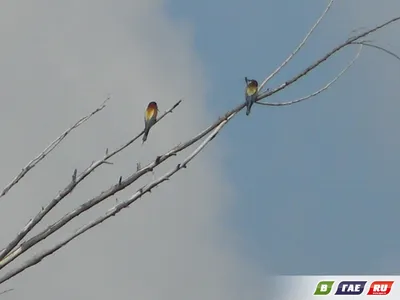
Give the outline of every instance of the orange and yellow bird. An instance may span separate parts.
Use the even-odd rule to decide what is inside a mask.
[[[147,140],[147,137],[151,127],[155,124],[157,118],[158,108],[157,103],[153,101],[149,103],[145,112],[145,118],[144,116],[145,126],[142,144]]]

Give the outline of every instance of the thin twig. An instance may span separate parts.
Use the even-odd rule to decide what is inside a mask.
[[[0,291],[0,295],[7,293],[14,290],[15,289],[9,289],[5,290],[1,292]]]
[[[14,186],[32,169],[41,161],[61,143],[66,137],[69,133],[83,124],[87,121],[94,115],[99,112],[106,107],[106,102],[110,99],[110,95],[100,106],[89,114],[85,116],[80,119],[72,126],[65,131],[57,138],[52,142],[36,157],[27,164],[22,170],[3,190],[0,195],[0,198],[7,194],[12,188]]]
[[[321,93],[326,90],[340,78],[355,62],[359,57],[360,56],[363,45],[360,45],[359,49],[356,55],[350,63],[332,80],[323,87],[320,89],[316,91],[311,94],[298,99],[286,102],[277,103],[261,102],[256,102],[257,104],[271,106],[285,106],[295,104],[311,98]]]
[[[127,208],[131,204],[149,192],[155,187],[167,180],[180,170],[187,167],[190,161],[200,153],[205,147],[220,131],[234,115],[234,114],[228,119],[222,121],[206,139],[187,157],[184,161],[162,176],[140,189],[126,201],[116,205],[110,209],[102,216],[94,220],[78,230],[69,237],[58,243],[54,246],[44,251],[28,260],[16,268],[10,271],[0,278],[0,284],[10,279],[26,269],[35,265],[48,256],[52,254],[67,244],[80,235],[120,212],[122,209]]]
[[[383,51],[388,54],[399,60],[400,60],[400,56],[399,56],[393,52],[386,49],[380,46],[378,46],[374,44],[372,44],[366,41],[358,41],[360,42],[355,41],[357,42],[352,42],[352,44],[359,45],[363,45],[369,47],[375,48],[379,50]]]
[[[142,129],[142,132],[125,144],[121,146],[109,154],[107,148],[105,156],[101,159],[93,163],[87,168],[77,177],[76,170],[75,170],[70,183],[45,207],[32,219],[31,219],[17,235],[8,245],[7,247],[0,252],[0,269],[4,266],[3,263],[7,262],[10,257],[11,259],[10,253],[18,244],[43,218],[46,215],[63,199],[73,191],[75,187],[97,168],[103,164],[107,163],[108,158],[109,159],[126,148],[139,138],[144,132]],[[164,112],[156,122],[157,123],[163,119],[166,115],[172,113],[175,108],[182,102],[182,99],[176,103],[168,110]],[[3,259],[6,257],[7,255],[7,259]]]
[[[330,0],[330,1],[324,11],[320,17],[315,23],[307,34],[302,41],[298,46],[287,58],[277,69],[262,82],[259,88],[260,92],[262,89],[268,81],[272,79],[285,65],[293,58],[304,45],[308,39],[325,16],[331,7],[333,3],[334,0]]]

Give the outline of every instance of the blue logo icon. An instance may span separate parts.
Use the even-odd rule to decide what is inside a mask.
[[[336,293],[334,294],[337,295],[358,295],[362,294],[363,291],[366,283],[368,281],[343,281],[339,283]]]

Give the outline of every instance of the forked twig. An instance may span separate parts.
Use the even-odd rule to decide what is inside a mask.
[[[398,60],[400,61],[400,56],[391,51],[387,50],[387,49],[377,45],[369,43],[368,41],[354,41],[349,44],[358,45],[360,45],[360,48],[357,54],[354,59],[350,62],[348,66],[344,69],[331,81],[325,86],[319,90],[307,96],[294,100],[288,102],[274,103],[258,101],[257,104],[269,106],[282,106],[291,105],[311,98],[319,94],[327,89],[341,77],[354,63],[358,58],[361,52],[362,46],[370,47],[375,48],[384,52],[392,56]]]
[[[302,72],[295,76],[291,79],[285,82],[276,88],[259,94],[257,101],[270,96],[284,89],[306,75],[328,59],[330,57],[341,50],[347,46],[368,35],[399,20],[400,20],[400,17],[395,17],[390,20],[364,32],[357,35],[347,40],[330,51],[324,56],[308,67],[303,70]],[[243,103],[243,108],[245,105]]]
[[[311,98],[321,93],[326,90],[340,78],[355,62],[359,57],[360,56],[363,45],[360,45],[360,47],[356,55],[348,65],[333,79],[323,87],[309,95],[291,101],[278,103],[261,102],[256,102],[257,104],[271,106],[285,106],[295,104]]]

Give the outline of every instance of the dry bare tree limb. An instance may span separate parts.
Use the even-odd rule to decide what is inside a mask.
[[[57,251],[77,237],[90,229],[100,224],[107,219],[115,215],[128,206],[147,193],[151,192],[152,189],[165,181],[169,180],[169,178],[182,169],[187,167],[188,163],[198,155],[205,147],[221,130],[236,113],[225,120],[221,121],[220,123],[206,139],[182,162],[165,174],[147,185],[141,188],[133,195],[128,199],[119,204],[116,205],[107,211],[106,214],[92,221],[77,231],[69,237],[58,243],[52,247],[31,258],[18,267],[9,271],[5,275],[0,278],[0,284],[10,279],[26,269],[37,264],[46,257]]]
[[[369,47],[375,48],[379,50],[383,51],[397,59],[400,60],[400,56],[399,56],[393,52],[388,50],[387,49],[377,45],[373,44],[368,41],[354,41],[356,42],[352,42],[352,44],[357,45],[363,45]]]
[[[107,148],[105,156],[101,159],[93,163],[80,174],[77,177],[77,171],[75,168],[72,178],[71,182],[45,207],[32,219],[28,222],[25,226],[9,244],[0,253],[0,269],[10,261],[8,260],[15,256],[14,255],[19,253],[14,251],[11,256],[10,253],[27,234],[42,220],[44,216],[48,214],[59,202],[72,192],[77,185],[81,182],[91,173],[98,167],[106,163],[108,159],[109,159],[126,148],[139,138],[144,132],[143,129],[142,132],[129,141],[109,154]],[[156,123],[163,119],[166,115],[172,113],[175,108],[182,102],[182,98],[169,109],[162,114]]]
[[[262,90],[266,83],[270,80],[288,63],[298,52],[304,45],[307,41],[308,39],[326,15],[332,5],[334,0],[330,0],[330,1],[324,11],[320,17],[314,24],[310,30],[298,46],[287,58],[281,65],[264,80],[261,84],[259,88],[260,92]]]
[[[65,131],[57,138],[52,142],[36,157],[27,164],[22,170],[3,190],[0,195],[0,198],[7,194],[23,177],[41,161],[61,143],[65,139],[68,134],[90,119],[91,117],[99,112],[105,108],[108,100],[111,100],[109,95],[106,100],[96,109],[89,114],[85,116],[80,119],[72,126]]]
[[[358,40],[391,24],[399,20],[400,20],[400,17],[395,17],[390,20],[385,22],[380,25],[376,26],[373,28],[363,32],[355,36],[348,39],[344,42],[327,53],[327,54],[305,69],[300,73],[282,84],[277,88],[258,94],[257,101],[270,96],[284,89],[309,73],[309,72],[317,67],[324,62],[330,57],[344,48],[352,44]]]
[[[333,79],[323,87],[320,89],[308,95],[291,101],[278,103],[261,102],[256,102],[257,104],[271,106],[285,106],[295,104],[311,98],[321,93],[326,90],[340,78],[355,62],[359,57],[360,56],[363,45],[360,45],[359,49],[356,55],[348,65]]]
[[[183,144],[180,144],[164,154],[156,157],[154,161],[129,176],[124,180],[120,177],[118,183],[103,191],[97,196],[91,199],[79,206],[45,229],[28,240],[19,245],[15,250],[9,252],[0,262],[0,270],[16,258],[35,245],[57,231],[79,215],[124,189],[136,181],[142,176],[152,171],[162,163],[171,157],[184,150],[195,143],[200,140],[221,124],[232,118],[238,111],[234,111],[226,116],[218,119],[217,122],[207,128]]]

